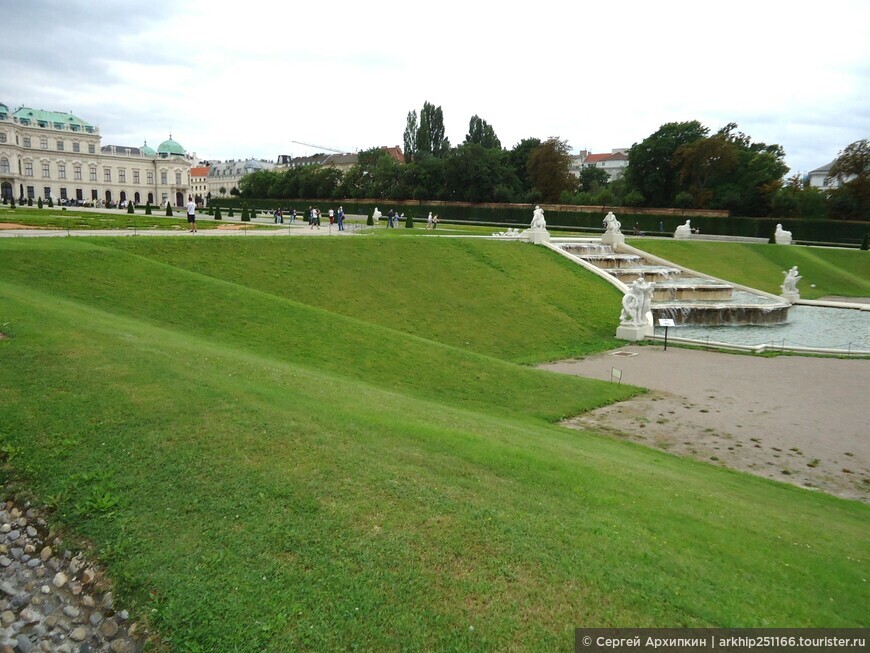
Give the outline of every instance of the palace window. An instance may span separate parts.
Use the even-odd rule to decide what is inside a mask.
[[[112,180],[111,169],[109,168],[104,168],[104,181],[107,182],[111,182]]]
[[[73,141],[72,146],[72,150],[75,154],[80,152],[80,143],[77,141]]]
[[[0,143],[6,143],[7,141],[7,136],[5,132],[0,132]]]
[[[40,140],[40,148],[43,149],[48,149],[48,139],[45,137],[41,137]]]
[[[27,197],[31,199],[35,199],[35,188],[32,186],[28,186],[27,189]]]
[[[42,177],[45,178],[50,178],[50,170],[49,163],[45,162],[43,163],[42,164]]]
[[[6,157],[0,159],[0,173],[8,174],[10,171],[10,166],[9,161]]]
[[[161,175],[161,183],[162,185],[166,185],[168,183],[168,179],[167,172],[162,170]]]
[[[123,169],[119,169],[118,174],[119,183],[126,183],[126,171]]]
[[[65,145],[64,146],[64,141],[60,139],[58,139],[56,143],[57,151],[64,151]]]
[[[24,135],[26,136],[23,136],[23,147],[27,148],[31,148],[31,138],[32,137]]]
[[[24,175],[27,176],[33,176],[33,166],[32,162],[28,161],[24,161]]]
[[[89,168],[90,174],[90,181],[95,182],[97,181],[97,170],[96,166],[92,166]]]
[[[89,143],[91,144],[88,144],[88,153],[91,154],[95,154],[95,146],[93,143]]]
[[[59,163],[57,164],[58,170],[58,178],[61,179],[66,179],[66,168],[64,163]]]
[[[81,165],[77,164],[75,165],[74,166],[74,179],[78,181],[82,181],[82,169]]]
[[[154,183],[154,174],[152,171],[148,171],[146,177],[148,186],[149,185],[153,185]]]
[[[176,171],[175,176],[175,184],[180,186],[182,182],[181,180],[182,176],[180,171]]]
[[[139,184],[140,182],[140,174],[139,170],[133,170],[133,183],[135,184]]]

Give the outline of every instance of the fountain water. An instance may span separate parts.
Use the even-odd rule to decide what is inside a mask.
[[[685,271],[636,250],[627,252],[615,252],[611,246],[597,241],[574,241],[566,239],[557,239],[550,245],[555,249],[565,252],[598,269],[610,277],[626,284],[638,279],[655,282],[651,306],[654,319],[670,318],[678,325],[758,325],[779,324],[786,321],[791,304],[782,298],[749,289],[740,289],[716,279],[686,275]]]

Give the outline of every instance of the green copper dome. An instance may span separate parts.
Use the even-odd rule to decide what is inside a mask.
[[[170,136],[168,140],[164,141],[158,146],[157,153],[162,157],[166,157],[172,155],[176,155],[185,156],[185,150],[177,141],[173,140],[170,133]]]
[[[157,155],[157,153],[154,149],[147,145],[147,140],[144,144],[140,149],[144,156],[153,157]]]

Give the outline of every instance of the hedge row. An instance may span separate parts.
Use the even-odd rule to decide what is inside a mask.
[[[613,210],[622,225],[622,231],[628,235],[635,227],[644,233],[668,235],[673,233],[677,226],[691,219],[691,226],[706,234],[752,237],[770,239],[778,224],[792,232],[795,241],[859,245],[870,228],[870,221],[821,220],[739,217],[686,210],[665,209],[658,212],[647,210],[635,213],[627,207],[573,207],[543,205],[548,226],[603,231],[602,221],[608,210]],[[341,205],[347,214],[371,215],[376,205],[384,216],[392,208],[418,220],[424,220],[430,211],[442,221],[459,222],[479,222],[505,226],[528,225],[531,220],[533,207],[529,205],[499,205],[451,204],[439,202],[356,200],[284,200],[257,200],[256,204],[259,210],[282,208],[287,212],[291,207],[304,216],[311,206],[318,206],[324,213]],[[242,199],[222,199],[211,202],[226,207],[241,206]]]

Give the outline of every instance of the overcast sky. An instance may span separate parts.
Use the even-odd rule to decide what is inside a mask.
[[[0,100],[14,110],[20,106],[70,112],[101,129],[102,145],[157,145],[169,135],[202,158],[276,158],[279,154],[308,155],[318,150],[292,141],[349,151],[402,143],[407,114],[427,101],[442,107],[450,144],[461,144],[473,114],[489,122],[507,149],[527,137],[566,139],[572,148],[603,152],[640,142],[667,122],[697,120],[714,132],[731,121],[754,140],[783,145],[792,173],[808,171],[831,161],[846,145],[870,135],[870,0],[783,1],[571,0],[495,3],[466,1],[304,0],[172,0],[0,0],[2,22]]]

